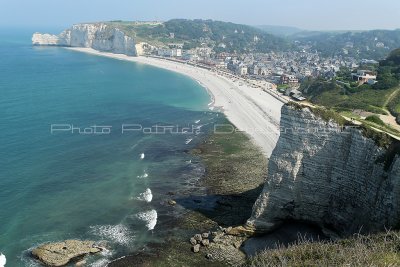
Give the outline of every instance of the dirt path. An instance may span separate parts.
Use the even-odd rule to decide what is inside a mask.
[[[379,116],[385,123],[390,125],[393,128],[399,131],[400,131],[400,126],[396,121],[396,117],[393,116],[390,112],[387,107],[391,100],[395,97],[400,93],[400,85],[398,88],[391,93],[385,102],[383,108],[388,114],[389,115],[379,115]]]
[[[391,93],[385,102],[383,106],[385,107],[383,108],[387,107],[387,106],[392,99],[399,93],[400,93],[400,86],[395,90],[393,90],[395,91]]]

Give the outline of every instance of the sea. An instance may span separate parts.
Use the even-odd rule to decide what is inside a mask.
[[[182,189],[189,188],[204,174],[204,167],[188,152],[205,139],[220,114],[209,109],[210,97],[205,89],[197,82],[183,75],[142,64],[122,61],[85,54],[58,47],[39,47],[30,45],[34,29],[0,29],[0,250],[7,258],[6,266],[42,266],[30,256],[32,248],[44,243],[73,239],[94,240],[108,248],[100,254],[92,257],[88,261],[89,266],[105,266],[107,262],[140,249],[148,242],[162,242],[158,233],[178,209],[172,209],[165,203],[171,195]]]

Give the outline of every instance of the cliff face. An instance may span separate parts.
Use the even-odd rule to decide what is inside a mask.
[[[342,130],[333,121],[327,122],[314,114],[309,108],[300,109],[296,107],[286,105],[282,107],[281,124],[281,135],[269,161],[268,176],[263,191],[254,205],[252,217],[248,220],[248,224],[254,226],[258,232],[267,232],[274,229],[287,219],[305,221],[316,224],[328,231],[334,232],[339,235],[346,235],[361,231],[366,232],[380,230],[400,225],[400,150],[398,142],[393,140],[388,150],[377,146],[373,140],[365,137],[360,129],[350,127]]]
[[[32,38],[32,43],[35,45],[49,45],[60,46],[83,47],[92,48],[101,51],[124,54],[132,56],[136,56],[136,44],[133,38],[128,36],[118,28],[112,27],[102,23],[98,23],[96,24],[77,24],[57,35],[35,33]]]

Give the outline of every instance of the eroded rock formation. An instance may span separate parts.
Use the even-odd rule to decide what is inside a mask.
[[[398,226],[400,219],[400,143],[383,134],[389,142],[380,145],[366,134],[365,129],[361,128],[349,127],[342,129],[332,120],[328,121],[315,114],[308,108],[302,108],[291,105],[286,105],[282,107],[281,124],[281,135],[269,161],[268,176],[263,191],[254,205],[252,215],[247,225],[255,227],[257,232],[268,232],[273,230],[284,221],[289,219],[310,222],[318,225],[326,230],[342,236],[358,232],[370,232]]]
[[[50,243],[42,245],[36,248],[32,251],[32,255],[48,266],[63,266],[67,264],[71,261],[80,257],[93,253],[97,253],[101,251],[101,248],[95,246],[93,241],[67,240],[67,241],[55,243]]]
[[[124,54],[132,56],[136,56],[137,54],[135,41],[132,37],[128,36],[122,31],[116,28],[103,23],[96,23],[92,24],[77,24],[57,35],[35,33],[32,38],[32,43],[35,45],[47,45],[60,46],[81,47],[92,48],[100,51]]]

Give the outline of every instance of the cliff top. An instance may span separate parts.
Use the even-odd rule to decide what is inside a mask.
[[[366,123],[353,120],[347,118],[342,115],[334,110],[323,107],[316,106],[312,105],[306,105],[295,102],[289,102],[285,104],[299,110],[306,108],[310,110],[315,115],[327,122],[332,121],[339,126],[355,126],[361,128],[362,132],[365,137],[373,139],[378,146],[387,148],[394,142],[400,142],[400,137],[387,132],[381,129],[376,128],[375,126],[367,122]]]

